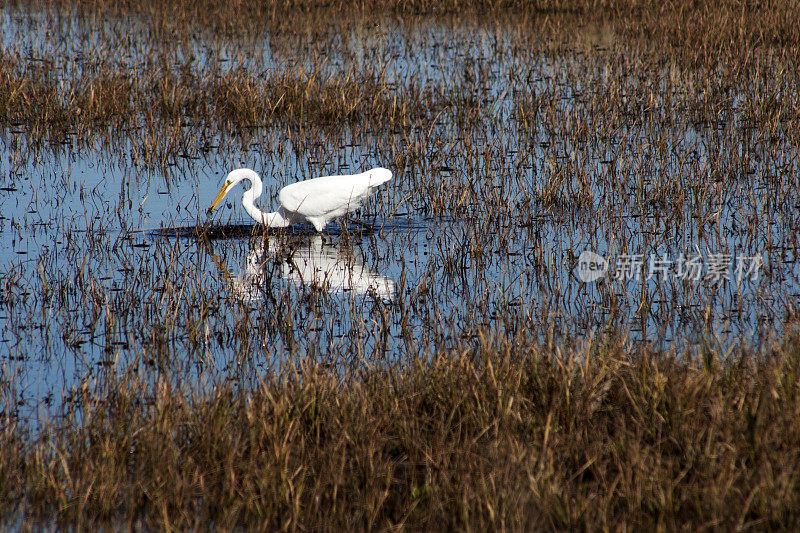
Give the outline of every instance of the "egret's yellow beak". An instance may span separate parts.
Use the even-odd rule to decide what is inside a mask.
[[[219,205],[226,195],[230,186],[230,183],[226,181],[226,182],[213,201],[208,211],[211,212]]]

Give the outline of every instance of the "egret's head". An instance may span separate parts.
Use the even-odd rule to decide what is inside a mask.
[[[213,201],[208,211],[210,213],[220,204],[225,197],[239,182],[248,177],[247,172],[253,172],[248,169],[238,169],[229,173],[226,178],[225,183]]]

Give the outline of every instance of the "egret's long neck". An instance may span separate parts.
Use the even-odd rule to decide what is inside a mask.
[[[242,204],[248,215],[252,217],[255,221],[271,227],[285,227],[289,226],[291,222],[282,209],[275,212],[262,212],[255,204],[255,199],[261,195],[263,187],[260,179],[251,177],[252,187],[242,195]]]

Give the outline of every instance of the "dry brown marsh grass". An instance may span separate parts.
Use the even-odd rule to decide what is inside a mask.
[[[231,36],[259,35],[266,30],[276,34],[308,32],[331,23],[333,18],[343,21],[363,20],[386,15],[419,16],[438,16],[464,13],[492,18],[512,14],[516,17],[541,15],[582,20],[610,19],[618,23],[628,37],[643,38],[652,43],[665,44],[697,65],[734,62],[744,69],[753,57],[753,50],[764,47],[779,49],[793,57],[797,57],[800,29],[796,23],[800,14],[800,4],[793,0],[770,2],[753,2],[741,0],[726,0],[710,5],[691,1],[645,2],[633,0],[614,2],[591,0],[381,0],[377,2],[250,0],[228,3],[211,0],[171,0],[163,2],[110,2],[102,0],[85,0],[74,2],[59,0],[17,0],[16,5],[43,8],[55,7],[62,11],[75,10],[83,16],[94,16],[106,14],[134,15],[148,21],[165,36],[200,28]]]
[[[324,47],[307,50],[315,66],[284,65],[267,67],[257,61],[230,69],[215,55],[200,61],[181,51],[192,38],[227,41],[235,48],[269,34],[269,45],[278,61],[289,51],[336,39],[352,25],[386,24],[390,13],[414,14],[453,11],[457,4],[388,2],[369,8],[341,4],[221,3],[171,1],[165,3],[19,2],[17,9],[43,9],[57,36],[41,57],[8,47],[0,58],[0,123],[27,131],[34,144],[49,140],[59,142],[71,134],[83,139],[140,129],[147,133],[141,143],[160,147],[153,158],[164,161],[186,142],[158,140],[159,136],[190,137],[185,127],[236,133],[276,124],[316,128],[379,122],[384,131],[431,128],[436,120],[451,120],[462,132],[497,126],[491,112],[496,104],[474,79],[484,76],[467,68],[445,87],[389,84],[379,63],[337,70],[318,67],[326,61]],[[600,22],[611,24],[619,42],[608,60],[609,76],[591,82],[592,99],[572,111],[585,127],[556,115],[559,94],[552,85],[543,93],[531,95],[530,80],[523,71],[508,83],[517,121],[526,128],[536,121],[568,129],[570,135],[607,134],[641,116],[661,121],[711,124],[730,114],[736,99],[746,122],[798,131],[797,74],[789,65],[799,64],[798,6],[791,2],[756,8],[745,3],[724,2],[707,11],[689,2],[641,5],[637,3],[606,4],[575,1],[496,4],[487,19],[514,20],[515,27],[536,29],[518,33],[524,54],[563,54],[575,28]],[[76,35],[101,52],[95,59],[73,57],[66,51],[76,16],[92,21]],[[119,58],[118,49],[138,40],[137,31],[148,34],[132,66]],[[489,4],[466,2],[457,6],[467,12],[463,19],[471,20]],[[90,36],[101,29],[114,43],[96,47]],[[751,92],[737,94],[743,84]],[[118,21],[133,21],[134,29]]]
[[[379,118],[388,125],[409,123],[413,109],[420,113],[419,94],[390,94],[377,80],[351,72],[337,77],[316,73],[281,71],[264,77],[238,69],[217,77],[198,78],[191,72],[157,72],[145,78],[121,70],[104,70],[91,79],[74,79],[65,86],[63,81],[35,64],[18,70],[20,58],[2,57],[0,61],[0,122],[11,125],[24,125],[31,137],[56,137],[74,133],[81,137],[95,135],[106,126],[134,128],[144,123],[159,127],[172,124],[177,128],[185,124],[229,129],[267,127],[275,123],[302,124],[309,122],[322,127]]]
[[[800,506],[800,337],[792,334],[767,354],[703,352],[696,356],[624,349],[612,341],[590,341],[572,348],[496,340],[388,370],[349,371],[344,377],[316,364],[288,367],[248,392],[222,382],[204,392],[160,383],[153,397],[135,373],[86,383],[74,408],[49,422],[34,436],[6,414],[1,435],[0,506],[7,517],[17,512],[29,526],[54,516],[56,525],[160,528],[357,529],[541,529],[630,527],[635,528],[787,529],[796,525]]]

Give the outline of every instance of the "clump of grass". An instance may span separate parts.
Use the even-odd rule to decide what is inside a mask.
[[[623,524],[639,529],[715,526],[723,528],[789,528],[800,519],[800,394],[798,377],[800,337],[792,334],[769,353],[679,354],[626,348],[611,339],[574,346],[494,340],[386,370],[349,370],[343,375],[313,363],[290,366],[247,391],[222,382],[206,392],[161,381],[151,388],[132,372],[82,387],[77,407],[46,423],[39,434],[28,434],[6,414],[1,434],[0,509],[7,518],[17,509],[29,526],[53,516],[61,527],[134,524],[148,528],[185,527],[348,528],[554,529],[611,527]]]
[[[419,94],[398,94],[371,76],[352,72],[339,76],[295,70],[283,70],[262,76],[242,69],[234,70],[221,76],[199,73],[163,70],[146,77],[124,69],[105,68],[90,78],[62,79],[36,64],[26,64],[23,59],[5,56],[0,59],[0,124],[23,125],[32,137],[62,136],[71,132],[83,136],[96,135],[103,126],[112,125],[123,128],[135,128],[145,123],[160,127],[189,122],[195,126],[224,127],[236,129],[266,127],[275,123],[329,125],[351,124],[380,118],[389,125],[409,123],[413,112],[422,112]]]
[[[209,88],[217,115],[233,123],[257,126],[266,126],[277,120],[298,124],[309,122],[324,127],[379,119],[385,121],[387,127],[409,123],[415,114],[423,112],[420,95],[406,91],[400,92],[388,88],[381,80],[349,72],[335,76],[291,70],[283,70],[265,78],[259,78],[243,70],[237,70],[226,75]]]

